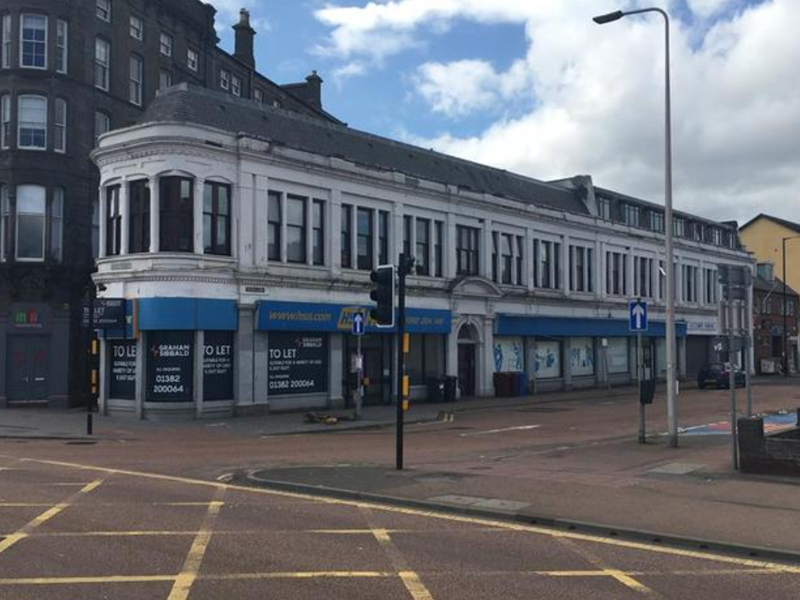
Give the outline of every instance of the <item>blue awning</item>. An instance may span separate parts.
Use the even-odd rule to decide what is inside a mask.
[[[163,331],[180,331],[184,330],[207,331],[234,331],[238,329],[238,314],[236,302],[232,300],[226,300],[191,298],[143,298],[138,301],[138,325],[140,330]]]
[[[362,311],[369,314],[369,306],[356,304],[352,305],[268,301],[258,302],[257,330],[270,331],[351,332],[353,316],[357,312]],[[432,333],[445,334],[451,332],[451,311],[442,310],[407,308],[406,330],[410,333]],[[394,333],[394,329],[376,328],[373,323],[367,322],[367,333]]]
[[[495,335],[542,337],[634,337],[638,334],[629,330],[629,320],[553,317],[527,316],[504,314],[499,314],[496,320],[496,328]],[[649,331],[642,333],[646,337],[666,337],[666,323],[651,320],[649,324]],[[687,337],[687,326],[685,322],[678,322],[676,326],[676,337]]]

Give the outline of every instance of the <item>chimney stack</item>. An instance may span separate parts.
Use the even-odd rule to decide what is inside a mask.
[[[235,34],[235,46],[234,57],[246,64],[255,70],[254,43],[254,39],[256,32],[252,27],[250,23],[250,14],[248,10],[243,8],[240,12],[240,20],[238,24],[233,27]]]
[[[318,74],[315,69],[310,75],[306,77],[307,87],[307,101],[318,109],[322,109],[322,87],[323,79]]]

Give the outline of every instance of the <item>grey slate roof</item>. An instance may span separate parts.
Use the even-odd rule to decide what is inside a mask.
[[[346,126],[322,121],[285,110],[261,105],[226,94],[182,83],[166,91],[154,100],[140,120],[139,124],[165,122],[190,122],[236,133],[243,133],[279,145],[328,157],[338,157],[372,168],[403,173],[411,177],[457,186],[475,192],[489,194],[575,213],[589,214],[587,207],[571,190],[504,171],[359,131]]]
[[[784,286],[782,280],[776,277],[774,281],[770,282],[761,277],[754,277],[753,282],[754,289],[757,291],[768,292],[772,292],[773,295],[783,296]],[[790,287],[787,283],[786,290],[786,296],[798,296],[797,292]]]

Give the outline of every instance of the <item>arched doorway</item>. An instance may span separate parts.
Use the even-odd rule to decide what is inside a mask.
[[[474,397],[476,393],[477,361],[477,354],[479,339],[478,331],[473,324],[465,324],[459,329],[458,336],[458,379],[462,397]]]

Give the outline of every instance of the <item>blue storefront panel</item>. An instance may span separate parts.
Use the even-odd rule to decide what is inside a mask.
[[[369,306],[311,303],[264,301],[258,304],[257,329],[263,331],[308,331],[331,332],[350,332],[352,328],[353,315],[360,310],[369,313]],[[451,329],[451,312],[443,310],[407,308],[407,332],[415,333],[448,334]],[[394,333],[394,329],[377,328],[371,321],[367,323],[367,333]]]
[[[629,320],[547,317],[541,317],[500,314],[496,321],[496,329],[495,334],[501,336],[508,335],[538,337],[635,337],[638,333],[629,331]],[[664,322],[650,321],[649,331],[642,333],[646,337],[660,338],[666,336],[666,327]],[[676,325],[676,337],[687,337],[687,324],[679,321]]]
[[[236,331],[238,327],[238,314],[236,302],[232,300],[200,299],[191,298],[143,298],[136,301],[126,300],[127,331],[115,330],[106,330],[101,337],[108,339],[129,339],[134,337],[134,320],[140,331]]]

